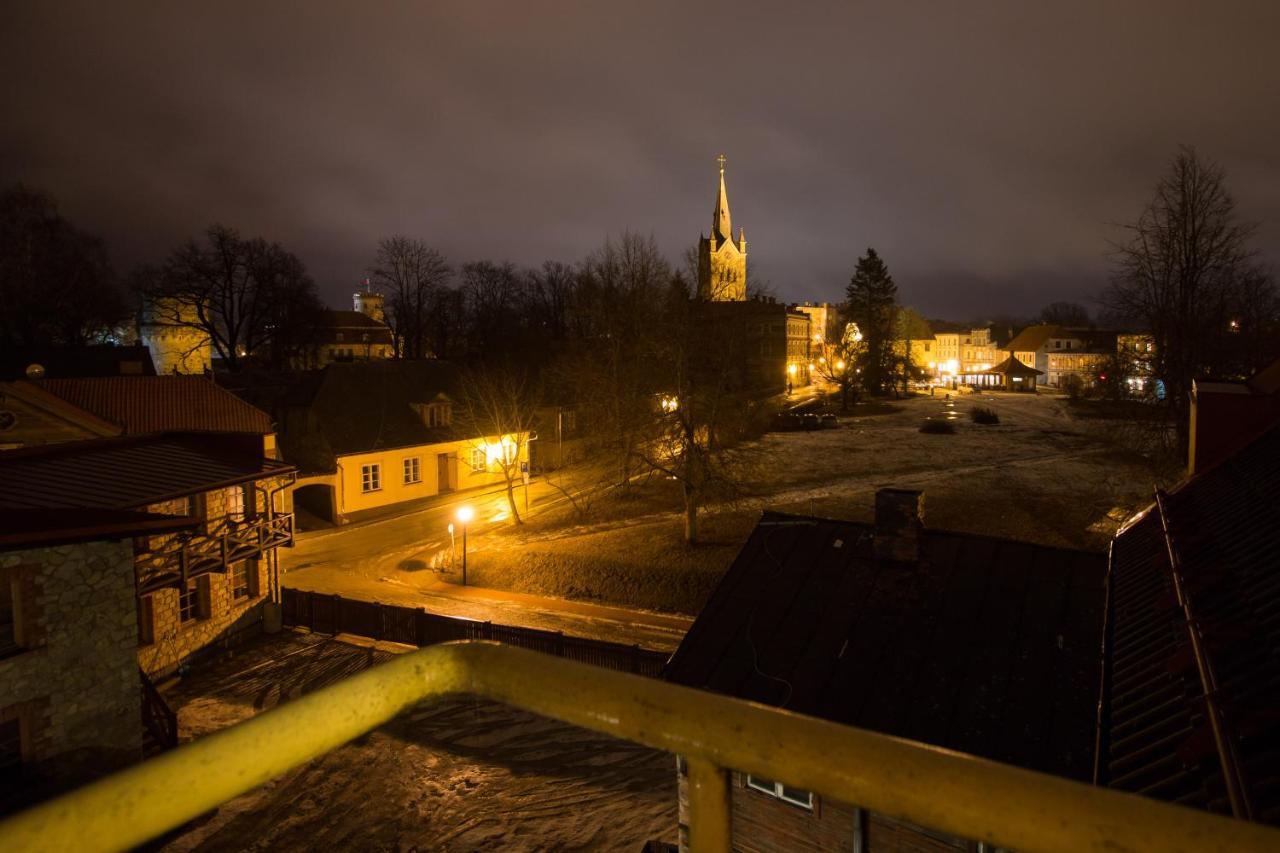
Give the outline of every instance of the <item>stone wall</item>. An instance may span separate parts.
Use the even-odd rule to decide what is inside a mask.
[[[150,636],[140,632],[137,641],[137,664],[153,679],[167,676],[179,670],[185,662],[198,655],[234,645],[262,629],[265,609],[268,605],[270,554],[250,563],[250,571],[255,579],[250,597],[234,597],[232,572],[213,572],[199,577],[201,603],[199,616],[184,623],[180,617],[180,592],[173,588],[161,589],[144,597],[150,600]],[[205,492],[204,499],[208,531],[213,532],[226,521],[228,506],[227,489]],[[257,505],[258,517],[263,518],[267,509],[262,489],[276,487],[285,481],[263,481],[253,492]],[[149,506],[148,511],[166,514],[186,513],[185,500]],[[154,537],[149,547],[163,551],[168,538]],[[283,493],[276,498],[277,512],[282,511]],[[147,606],[144,601],[141,605],[145,616]]]
[[[0,582],[10,583],[15,592],[16,635],[23,650],[0,661],[0,720],[21,719],[24,760],[40,775],[72,779],[87,778],[139,759],[142,747],[141,690],[136,658],[136,621],[132,543],[128,541],[101,541],[0,553]]]

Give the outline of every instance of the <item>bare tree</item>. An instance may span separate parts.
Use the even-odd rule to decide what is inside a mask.
[[[1236,317],[1245,283],[1259,283],[1248,242],[1255,228],[1238,220],[1234,201],[1226,189],[1224,171],[1216,164],[1202,159],[1193,148],[1182,147],[1157,185],[1153,197],[1135,223],[1125,227],[1129,238],[1114,247],[1114,275],[1105,301],[1118,315],[1143,325],[1151,333],[1155,347],[1152,360],[1155,376],[1164,383],[1166,407],[1172,419],[1179,457],[1187,449],[1189,395],[1194,378],[1224,376],[1230,361],[1224,342],[1235,327],[1257,319]]]
[[[523,479],[522,463],[528,463],[528,443],[534,428],[537,396],[530,382],[521,375],[512,371],[487,368],[469,371],[463,376],[459,425],[470,437],[472,451],[484,450],[486,467],[503,475],[507,499],[513,522],[518,525],[523,523],[514,495],[515,485]]]
[[[747,335],[731,324],[705,323],[699,304],[671,298],[668,302],[664,338],[651,369],[665,378],[665,390],[651,399],[645,439],[635,443],[633,454],[646,467],[670,477],[680,484],[684,511],[684,538],[690,545],[699,541],[699,511],[713,500],[735,499],[741,488],[741,454],[736,447],[750,421],[750,400],[736,381]]]
[[[862,389],[860,365],[863,355],[863,336],[854,322],[845,322],[835,338],[824,335],[823,340],[814,342],[817,352],[815,370],[820,380],[830,385],[835,385],[840,390],[842,410],[847,411],[852,404],[856,403]]]
[[[1083,328],[1091,325],[1091,319],[1087,308],[1078,303],[1067,301],[1055,301],[1042,309],[1037,319],[1038,323],[1078,328]]]
[[[433,354],[429,340],[434,311],[444,297],[452,271],[443,255],[420,240],[398,235],[380,240],[374,265],[369,271],[373,283],[386,297],[398,357],[410,359],[423,358]]]
[[[581,265],[573,301],[576,332],[553,371],[573,399],[578,402],[581,419],[595,450],[612,458],[616,484],[626,491],[636,468],[635,448],[651,422],[653,398],[663,387],[654,365],[657,351],[665,335],[663,307],[670,297],[674,279],[653,238],[625,232],[619,239],[609,239]],[[688,302],[687,283],[678,299]]]
[[[134,278],[153,321],[198,329],[208,336],[213,348],[230,371],[237,371],[247,359],[256,358],[281,366],[307,336],[306,323],[322,309],[313,283],[300,260],[277,244],[259,238],[244,240],[235,229],[215,224],[207,230],[205,243],[192,240],[171,254],[160,268],[142,268]]]
[[[109,339],[114,327],[127,317],[128,311],[100,239],[74,227],[58,213],[52,198],[17,184],[0,193],[0,347],[33,346],[48,344],[82,344]]]

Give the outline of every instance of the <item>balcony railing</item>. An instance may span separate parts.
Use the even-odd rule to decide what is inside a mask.
[[[182,586],[187,579],[213,571],[224,572],[232,564],[241,560],[260,557],[273,548],[292,545],[294,534],[292,513],[282,513],[269,518],[261,518],[242,522],[225,520],[215,529],[207,533],[179,534],[165,542],[161,549],[139,555],[137,562],[139,591],[145,593],[168,586]]]
[[[190,743],[0,823],[0,851],[125,850],[156,837],[277,776],[379,726],[422,701],[456,695],[478,695],[585,728],[685,756],[689,775],[689,842],[694,851],[730,850],[730,793],[727,768],[734,768],[953,835],[1026,851],[1272,851],[1280,849],[1280,830],[1088,785],[689,688],[490,643],[463,643],[435,646],[397,658],[252,719]]]

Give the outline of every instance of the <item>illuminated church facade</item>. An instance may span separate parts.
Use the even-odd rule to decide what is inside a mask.
[[[724,174],[725,157],[721,155],[719,159],[719,187],[710,236],[700,236],[698,247],[698,298],[704,301],[727,302],[747,301],[747,245],[744,232],[740,227],[738,240],[734,242]]]

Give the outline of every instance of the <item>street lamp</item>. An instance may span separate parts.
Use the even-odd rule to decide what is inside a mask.
[[[462,571],[462,580],[463,586],[467,586],[467,526],[474,516],[474,511],[472,507],[465,505],[457,509],[456,518],[461,523],[462,529],[462,542],[463,548]]]

